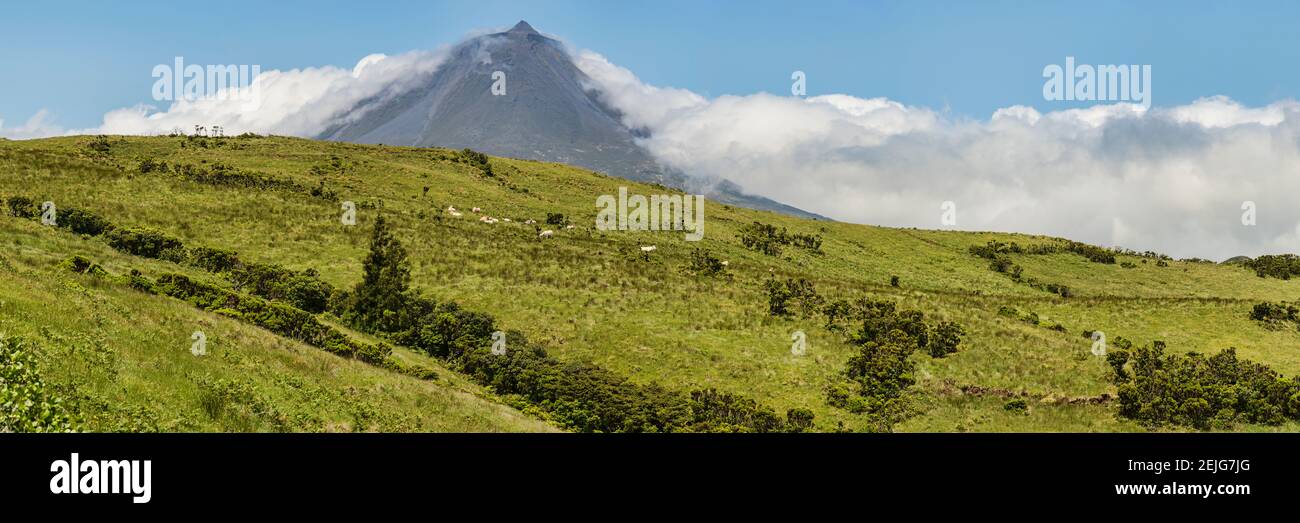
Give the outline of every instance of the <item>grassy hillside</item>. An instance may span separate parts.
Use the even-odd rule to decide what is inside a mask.
[[[1245,267],[1120,255],[1114,264],[1095,263],[1073,252],[1006,254],[1026,276],[1018,282],[969,250],[992,241],[1024,245],[1065,245],[1057,239],[1022,235],[898,229],[813,221],[708,203],[703,242],[687,242],[681,232],[597,232],[595,199],[626,185],[632,194],[661,194],[667,191],[566,166],[500,158],[490,159],[491,175],[455,151],[329,143],[287,138],[73,137],[0,143],[0,197],[19,195],[97,213],[118,225],[151,227],[191,244],[234,250],[246,261],[317,270],[322,280],[346,290],[360,281],[372,223],[382,211],[410,255],[412,282],[421,292],[493,315],[505,327],[521,331],[562,360],[590,362],[640,383],[687,391],[710,387],[747,396],[776,409],[806,408],[815,413],[818,430],[874,428],[866,417],[827,404],[826,389],[856,350],[820,319],[769,315],[765,281],[805,278],[825,300],[869,298],[924,312],[927,320],[957,322],[966,331],[957,353],[941,358],[913,354],[917,384],[908,390],[916,412],[893,428],[906,431],[1135,431],[1148,429],[1118,414],[1109,364],[1093,354],[1085,330],[1143,345],[1161,339],[1172,352],[1214,353],[1229,347],[1288,376],[1300,374],[1300,331],[1266,326],[1249,318],[1254,303],[1294,299],[1300,281],[1258,277]],[[28,220],[2,217],[0,234],[10,247],[0,254],[0,332],[23,337],[38,348],[45,378],[89,409],[89,430],[133,429],[121,420],[164,430],[548,430],[548,424],[518,412],[432,358],[398,347],[394,355],[437,369],[439,380],[425,381],[322,352],[230,318],[57,267],[74,253],[89,257],[111,274],[176,272],[211,279],[195,268],[122,254],[102,242]],[[821,238],[820,253],[788,245],[775,257],[743,246],[741,229],[755,221]],[[256,188],[140,166],[159,161],[206,171],[256,173],[263,184]],[[702,277],[685,271],[696,248],[727,262],[724,276]],[[207,332],[212,354],[200,359],[189,354],[191,331]],[[357,203],[356,226],[340,224],[340,201]],[[808,336],[805,356],[791,354],[791,334],[801,330]],[[1026,284],[1027,279],[1069,287],[1068,297]],[[1234,430],[1296,430],[1296,425],[1238,425]],[[562,214],[574,228],[545,224],[548,214]],[[1026,400],[1028,411],[1005,408],[1015,397]],[[538,238],[538,228],[554,229],[554,238]],[[483,224],[480,215],[512,220]]]

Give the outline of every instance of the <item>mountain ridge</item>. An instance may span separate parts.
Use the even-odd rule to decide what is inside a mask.
[[[586,89],[590,79],[579,69],[561,43],[538,32],[524,20],[506,31],[475,37],[452,48],[449,59],[416,87],[392,97],[377,97],[361,102],[341,121],[318,135],[318,139],[359,143],[474,149],[496,156],[570,164],[617,177],[696,192],[723,203],[823,220],[827,218],[765,198],[745,193],[740,186],[728,180],[703,180],[662,165],[636,142],[642,136],[622,123],[619,113],[600,101],[598,92]]]

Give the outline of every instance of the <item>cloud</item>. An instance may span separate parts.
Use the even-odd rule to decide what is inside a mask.
[[[692,175],[729,178],[749,191],[842,221],[939,229],[942,201],[957,203],[957,229],[1008,231],[1056,235],[1097,244],[1216,259],[1281,252],[1300,252],[1300,207],[1292,203],[1300,188],[1300,104],[1290,100],[1252,109],[1224,97],[1205,98],[1184,106],[1146,109],[1136,104],[1111,104],[1043,113],[1024,105],[999,109],[987,121],[954,120],[933,109],[909,106],[886,99],[836,95],[796,98],[763,93],[707,99],[685,90],[652,86],[588,50],[574,56],[605,102],[624,113],[625,124],[649,131],[641,142],[658,160]],[[1257,226],[1242,226],[1242,202],[1257,204]]]
[[[19,139],[25,139],[38,138],[61,135],[66,131],[51,122],[49,112],[45,109],[41,109],[23,124],[14,128],[6,128],[4,124],[5,120],[0,119],[0,138]]]
[[[247,132],[311,137],[319,134],[332,124],[358,117],[360,113],[349,111],[363,102],[371,102],[405,92],[438,68],[448,53],[443,49],[431,52],[419,51],[393,56],[374,54],[364,57],[351,69],[328,66],[283,71],[277,70],[264,71],[252,82],[251,97],[243,98],[217,95],[195,100],[178,100],[164,110],[147,105],[115,110],[105,114],[101,127],[79,133],[124,134],[160,134],[176,129],[188,130],[197,125],[221,125],[227,134]]]

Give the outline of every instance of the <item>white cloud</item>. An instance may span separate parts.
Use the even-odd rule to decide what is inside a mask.
[[[26,139],[47,137],[63,134],[64,130],[51,122],[49,112],[45,109],[41,109],[23,124],[14,128],[6,128],[4,124],[5,120],[0,119],[0,137],[12,139]]]
[[[82,133],[124,134],[160,134],[179,128],[187,131],[197,125],[221,125],[227,134],[247,132],[314,137],[332,124],[360,114],[347,112],[364,100],[392,96],[405,91],[432,72],[445,60],[446,50],[433,52],[412,52],[394,56],[375,54],[364,57],[351,70],[330,66],[281,71],[277,70],[264,71],[253,82],[253,102],[241,99],[223,99],[217,96],[196,100],[175,101],[164,111],[145,105],[109,111],[98,129],[78,131]]]
[[[651,135],[641,143],[663,162],[693,175],[729,178],[754,193],[839,220],[883,225],[940,228],[940,203],[950,199],[958,204],[958,228],[1050,234],[1094,243],[1216,259],[1284,251],[1300,252],[1300,207],[1292,202],[1300,190],[1300,104],[1290,100],[1252,109],[1224,97],[1205,98],[1180,107],[1146,109],[1136,104],[1111,104],[1043,113],[1022,105],[997,110],[988,121],[949,120],[933,109],[907,106],[887,99],[831,95],[803,99],[762,93],[706,99],[688,91],[644,85],[632,73],[589,51],[574,57],[611,105],[625,113],[628,125],[647,128]],[[1248,199],[1258,204],[1257,227],[1241,225],[1241,204]]]

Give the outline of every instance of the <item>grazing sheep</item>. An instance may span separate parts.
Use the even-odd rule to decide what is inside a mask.
[[[721,262],[721,265],[725,267],[729,265],[729,261],[725,260]]]
[[[452,210],[449,214],[454,217],[459,217],[463,216],[463,214],[459,212],[453,211]]]
[[[507,218],[503,218],[502,220],[507,223],[510,223],[511,221],[511,219]]]
[[[648,253],[653,251],[656,250],[656,246],[652,245],[648,246],[641,246],[640,248],[642,252]]]
[[[526,224],[534,224],[538,223],[536,221],[532,219],[529,219],[524,222]]]
[[[570,230],[575,228],[575,225],[570,224],[565,227],[566,229]]]
[[[482,212],[482,209],[479,207],[473,207],[471,212],[478,213]]]
[[[553,236],[553,231],[551,230],[544,230],[539,234],[539,238],[549,238]]]

